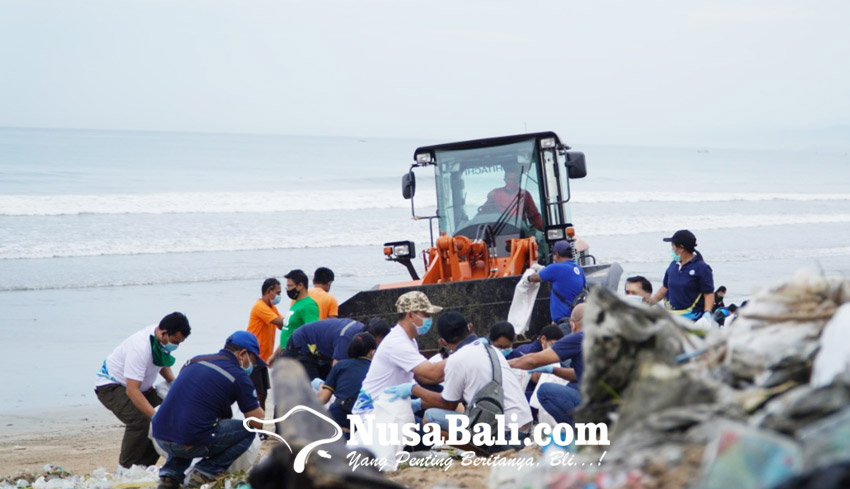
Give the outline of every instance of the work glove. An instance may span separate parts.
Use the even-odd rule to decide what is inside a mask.
[[[413,399],[411,402],[412,411],[415,413],[421,410],[422,408],[422,400],[418,398],[417,399]]]
[[[393,395],[388,401],[392,402],[398,399],[405,399],[410,397],[412,393],[412,389],[415,384],[416,383],[410,382],[390,387],[385,389],[384,393]]]
[[[529,370],[529,373],[550,373],[550,374],[554,372],[554,366],[550,365],[546,365]]]
[[[321,378],[314,378],[311,382],[311,384],[314,390],[318,391],[324,383]]]

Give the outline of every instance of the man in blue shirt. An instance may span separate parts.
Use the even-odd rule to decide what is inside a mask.
[[[586,281],[583,270],[573,260],[573,249],[569,242],[563,240],[555,243],[553,247],[553,262],[542,270],[529,276],[528,281],[533,282],[552,282],[550,298],[550,314],[553,322],[558,323],[567,320],[571,314],[571,305],[586,286]]]
[[[666,242],[671,242],[673,260],[666,270],[663,281],[663,285],[651,299],[653,304],[666,297],[668,308],[672,313],[677,314],[692,320],[696,320],[706,313],[710,315],[714,305],[714,291],[713,272],[710,266],[704,261],[702,256],[696,249],[696,236],[688,230],[678,230],[672,237],[662,239]]]
[[[550,324],[541,329],[536,339],[528,343],[519,346],[510,353],[506,358],[509,360],[533,353],[537,353],[550,347],[558,340],[564,336],[563,330],[556,325]]]
[[[355,320],[346,318],[331,318],[303,325],[292,334],[287,345],[286,355],[299,361],[304,367],[311,379],[316,378],[326,379],[331,367],[341,360],[349,358],[347,351],[354,336],[361,332],[368,332],[375,338],[378,343],[389,333],[390,328],[386,321],[379,318],[373,318],[369,320],[367,325]]]
[[[185,365],[171,387],[163,403],[152,419],[152,436],[168,455],[168,459],[160,471],[160,483],[157,489],[178,489],[194,457],[203,458],[196,465],[187,487],[194,488],[213,481],[231,465],[252,443],[255,433],[246,430],[241,421],[231,419],[231,406],[235,401],[246,417],[265,418],[250,376],[254,365],[265,365],[260,354],[258,341],[252,333],[239,330],[228,338],[223,349],[216,354],[195,357]],[[263,426],[252,422],[258,429]]]
[[[584,366],[582,352],[583,333],[582,324],[585,305],[580,303],[573,311],[569,321],[572,333],[555,342],[552,347],[536,353],[531,353],[509,361],[510,367],[537,372],[552,373],[571,382],[567,386],[554,383],[546,383],[539,386],[537,396],[543,409],[548,413],[559,423],[566,423],[573,424],[571,412],[581,401],[578,385],[582,378]],[[552,365],[567,360],[571,361],[572,368],[556,367]]]

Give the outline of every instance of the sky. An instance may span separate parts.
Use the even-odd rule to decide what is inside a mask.
[[[458,139],[555,129],[567,143],[712,147],[850,149],[850,2],[845,0],[793,1],[720,0],[711,2],[647,1],[362,0],[248,1],[200,0],[0,0],[0,127],[34,127]]]

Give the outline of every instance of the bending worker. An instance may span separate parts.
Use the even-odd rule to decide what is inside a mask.
[[[160,446],[168,453],[168,459],[160,470],[160,483],[157,489],[178,489],[183,481],[185,472],[194,458],[203,458],[195,465],[187,487],[194,488],[215,481],[218,475],[224,473],[237,458],[248,449],[257,434],[244,428],[242,420],[231,419],[231,405],[236,402],[244,416],[264,419],[264,411],[260,406],[250,375],[255,365],[265,366],[260,354],[258,341],[251,332],[239,331],[232,334],[218,353],[195,357],[184,366],[152,421],[152,435]],[[257,428],[263,427],[259,423],[251,422]]]

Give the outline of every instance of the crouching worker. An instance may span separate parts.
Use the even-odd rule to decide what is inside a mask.
[[[216,354],[198,356],[187,362],[170,389],[164,401],[152,421],[152,436],[168,455],[168,459],[160,470],[160,483],[157,489],[177,489],[183,481],[187,469],[195,457],[203,458],[195,467],[187,487],[194,488],[216,480],[217,476],[225,472],[236,459],[248,449],[256,434],[245,429],[241,420],[231,419],[231,406],[235,401],[246,417],[264,418],[250,375],[255,365],[265,366],[260,354],[258,341],[252,333],[239,330],[228,338],[223,349]],[[259,423],[251,423],[260,428]]]
[[[347,417],[351,412],[359,393],[377,347],[378,343],[373,335],[367,332],[360,332],[353,337],[347,347],[347,358],[340,361],[333,366],[326,382],[322,384],[318,394],[320,400],[323,404],[328,402],[333,394],[336,399],[328,408],[332,418],[341,428],[349,428],[349,422]]]
[[[415,384],[404,384],[389,388],[386,392],[402,398],[412,395],[420,397],[413,401],[413,409],[425,408],[424,422],[438,424],[443,431],[448,431],[451,425],[458,426],[457,421],[450,423],[448,416],[476,417],[475,401],[484,394],[492,395],[494,382],[500,385],[501,395],[500,403],[507,427],[511,422],[517,426],[520,440],[526,437],[532,420],[531,412],[520,385],[503,354],[476,336],[470,323],[458,312],[448,312],[440,318],[437,325],[439,334],[451,353],[446,361],[444,388],[439,394]],[[477,447],[483,451],[492,453],[511,447],[505,446]],[[478,419],[469,419],[469,432],[474,435],[473,424],[477,424]],[[455,410],[462,401],[466,407],[465,413],[460,413]],[[492,431],[494,439],[500,434]],[[520,449],[521,445],[512,448]],[[509,440],[507,432],[505,438]]]
[[[553,417],[557,423],[566,423],[573,425],[572,411],[581,403],[579,387],[584,368],[582,352],[582,344],[584,336],[582,325],[585,304],[576,305],[570,317],[570,325],[572,333],[563,337],[554,343],[551,347],[536,353],[532,353],[510,360],[510,367],[542,373],[551,373],[571,382],[567,385],[562,385],[554,383],[546,383],[539,386],[537,393],[538,400],[545,411]],[[557,367],[553,365],[570,359],[572,368]]]

